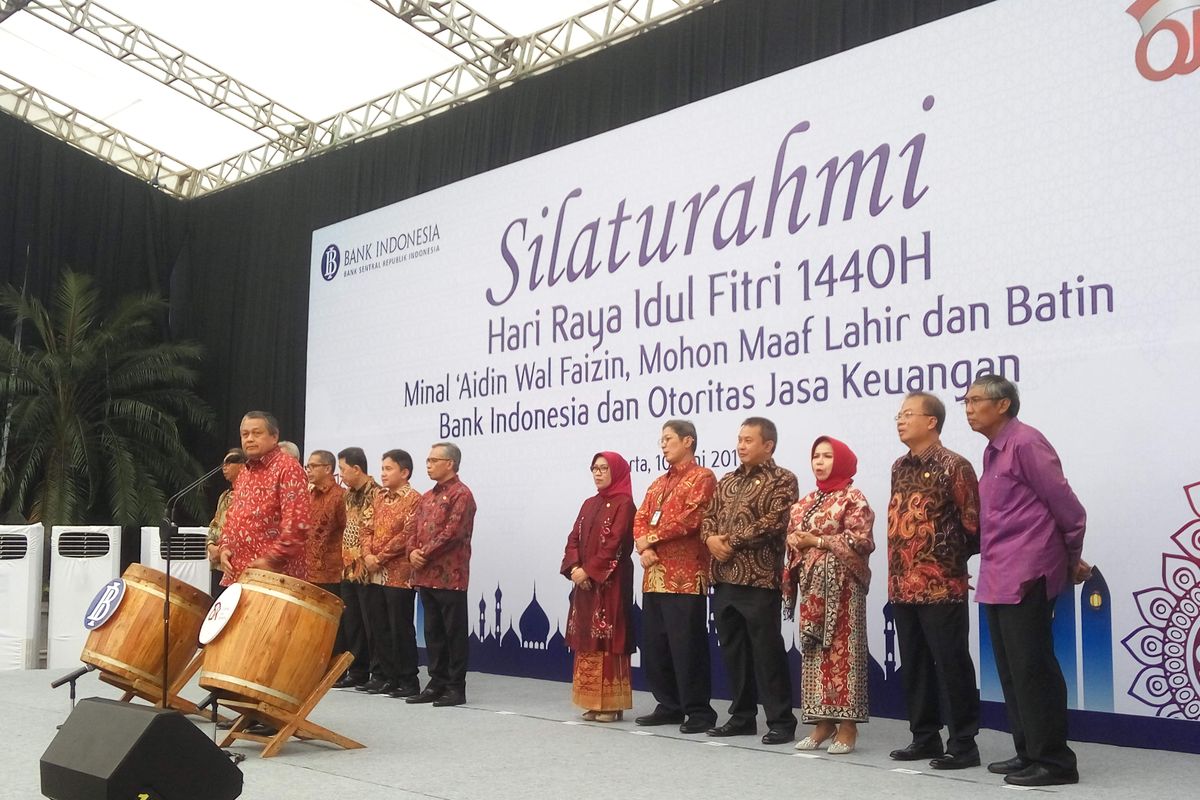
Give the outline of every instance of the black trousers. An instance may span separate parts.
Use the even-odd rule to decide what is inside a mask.
[[[343,581],[340,585],[340,594],[344,604],[344,608],[340,628],[340,638],[344,648],[352,652],[354,659],[348,671],[351,677],[362,682],[370,677],[372,666],[371,644],[369,623],[366,610],[368,606],[368,585],[355,582]]]
[[[1039,579],[1015,605],[985,605],[992,645],[1017,754],[1021,757],[1054,770],[1076,769],[1076,756],[1067,744],[1067,696],[1066,685],[1054,651],[1052,633],[1053,601],[1045,597],[1045,579]]]
[[[348,649],[345,642],[344,625],[340,619],[335,638],[333,646],[332,656],[339,656]],[[337,583],[321,583],[313,584],[320,588],[336,596],[341,597],[341,582]]]
[[[923,746],[941,743],[940,731],[944,720],[948,728],[947,751],[958,756],[973,752],[979,725],[979,694],[969,647],[969,612],[967,602],[937,604],[891,603],[901,658],[908,715],[913,742]]]
[[[795,732],[797,721],[792,709],[791,687],[785,647],[781,633],[781,595],[779,590],[721,583],[716,585],[714,592],[714,612],[719,640],[732,694],[729,711],[732,722],[747,723],[755,720],[758,702],[762,703],[769,728]]]
[[[416,592],[409,588],[381,587],[384,597],[387,624],[392,651],[391,661],[393,665],[391,672],[387,674],[387,679],[399,683],[416,683],[418,679],[418,653],[414,620],[415,614]]]
[[[429,682],[426,688],[438,691],[464,691],[468,659],[468,617],[466,592],[453,590],[421,587],[419,592],[424,611],[424,625],[428,662]]]
[[[689,717],[694,720],[715,724],[717,715],[711,704],[711,676],[707,626],[707,595],[647,592],[643,594],[642,627],[642,669],[658,705],[656,712]]]
[[[399,670],[395,643],[393,639],[387,606],[386,587],[378,584],[368,584],[363,607],[367,623],[367,635],[370,651],[370,673],[374,678],[390,682],[396,681]]]

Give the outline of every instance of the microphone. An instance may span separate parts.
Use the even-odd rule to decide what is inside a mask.
[[[164,505],[164,517],[159,527],[160,540],[167,545],[178,530],[178,526],[174,522],[174,506],[180,499],[204,483],[223,468],[224,462],[215,467],[170,497]]]
[[[51,682],[50,688],[58,688],[63,685],[68,683],[72,683],[87,673],[96,669],[96,667],[90,664],[85,665],[63,676],[56,680]]]

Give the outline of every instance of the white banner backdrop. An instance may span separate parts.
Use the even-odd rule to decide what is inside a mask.
[[[567,531],[591,486],[588,467],[593,452],[616,449],[632,461],[637,499],[661,468],[656,445],[662,420],[685,416],[698,424],[701,458],[720,475],[736,466],[735,435],[745,416],[767,415],[781,430],[777,461],[812,486],[807,454],[814,437],[827,432],[859,453],[859,484],[879,515],[869,613],[876,679],[891,682],[897,664],[885,611],[885,524],[890,465],[902,452],[892,419],[906,391],[925,388],[953,404],[977,374],[1001,371],[1023,392],[1022,418],[1048,435],[1090,517],[1084,554],[1103,576],[1066,601],[1059,644],[1076,708],[1200,719],[1196,659],[1173,654],[1196,644],[1200,603],[1200,516],[1184,490],[1200,478],[1200,418],[1190,409],[1197,390],[1200,163],[1193,153],[1200,120],[1200,76],[1173,65],[1175,29],[1153,28],[1147,44],[1124,2],[1006,0],[899,35],[317,231],[312,249],[306,431],[308,448],[364,447],[373,465],[386,448],[405,447],[418,463],[414,486],[429,488],[420,464],[432,442],[450,438],[465,452],[461,475],[478,499],[470,596],[480,600],[476,667],[559,674],[523,651],[560,648],[569,585],[556,573]],[[984,443],[952,405],[943,441],[979,465]],[[1000,697],[983,664],[983,695]]]

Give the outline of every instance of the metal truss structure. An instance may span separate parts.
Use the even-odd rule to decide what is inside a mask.
[[[189,166],[41,92],[17,78],[0,72],[0,108],[180,198],[195,198],[315,154],[344,146],[435,114],[660,25],[719,0],[608,0],[558,23],[528,35],[516,37],[460,0],[369,0],[456,55],[460,61],[438,73],[320,121],[308,119],[138,25],[89,0],[0,0],[0,24],[16,13],[31,14],[260,135],[263,143],[202,169]]]

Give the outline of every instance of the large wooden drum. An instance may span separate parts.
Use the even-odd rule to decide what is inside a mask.
[[[288,711],[297,711],[324,676],[329,666],[343,604],[338,597],[302,580],[269,571],[248,569],[240,577],[241,594],[234,612],[218,636],[206,646],[199,682],[201,686],[226,698],[263,702]]]
[[[166,574],[139,564],[131,564],[122,575],[126,587],[124,596],[110,619],[90,632],[80,659],[128,683],[143,682],[161,688],[163,660],[163,604],[168,579]],[[170,578],[168,684],[174,683],[198,649],[197,635],[212,603],[211,596],[177,578]]]

